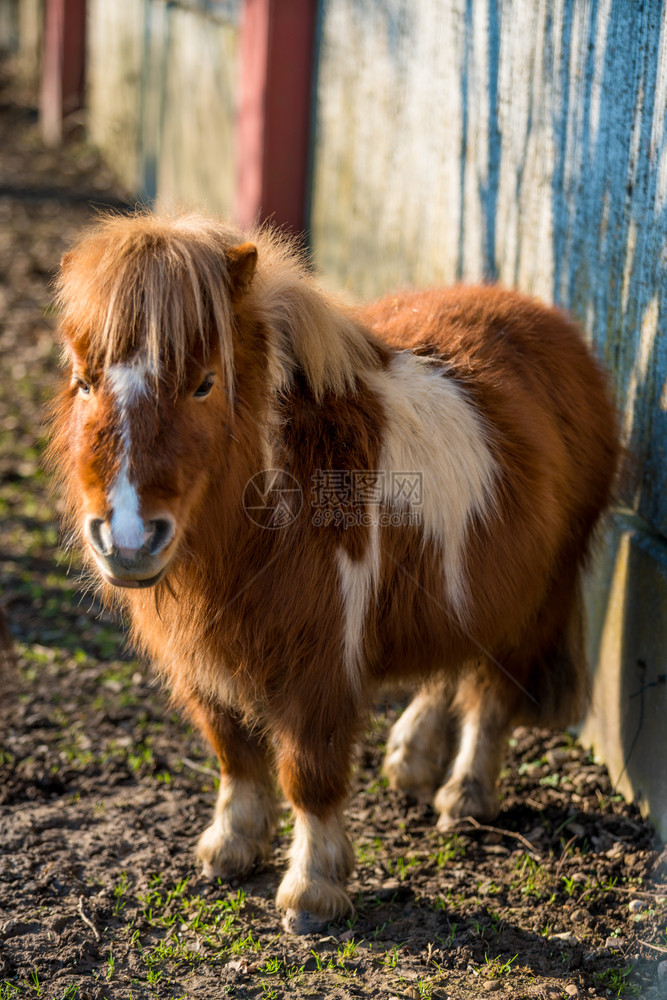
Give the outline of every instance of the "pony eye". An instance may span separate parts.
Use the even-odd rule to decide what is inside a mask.
[[[90,396],[91,387],[89,383],[82,378],[77,376],[73,379],[75,387],[78,391],[80,395],[86,398]]]
[[[213,373],[208,373],[193,394],[194,398],[204,398],[210,393],[214,383],[214,377]]]

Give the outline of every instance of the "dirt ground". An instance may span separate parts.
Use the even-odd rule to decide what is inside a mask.
[[[434,831],[434,815],[388,791],[379,770],[386,733],[401,706],[379,703],[360,753],[348,815],[358,861],[351,887],[357,914],[318,935],[301,939],[283,933],[272,901],[283,870],[290,833],[290,813],[284,812],[271,865],[239,882],[210,884],[200,880],[191,849],[213,810],[216,768],[208,750],[169,708],[166,695],[123,643],[122,630],[80,586],[77,557],[59,549],[57,505],[40,466],[42,406],[57,377],[58,355],[48,283],[62,253],[96,206],[121,198],[109,173],[74,132],[62,151],[41,148],[31,103],[8,84],[6,72],[0,84],[0,590],[20,656],[15,678],[2,681],[0,712],[0,1000],[18,997],[77,998],[232,998],[333,997],[477,998],[493,992],[505,997],[667,997],[667,857],[635,807],[616,796],[604,768],[567,734],[518,730],[511,739],[500,785],[502,809],[492,828],[463,823],[447,837]]]

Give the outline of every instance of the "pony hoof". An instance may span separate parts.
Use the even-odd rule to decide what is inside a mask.
[[[432,760],[409,747],[401,745],[389,746],[382,770],[388,781],[390,789],[424,804],[430,802],[443,777],[443,769]]]
[[[453,817],[443,812],[439,817],[436,825],[436,829],[441,832],[447,832],[458,825],[459,822],[462,817]]]
[[[434,808],[440,814],[437,824],[437,828],[442,831],[448,830],[460,820],[466,817],[471,817],[479,821],[485,821],[492,820],[498,814],[498,804],[493,788],[490,792],[479,781],[472,779],[465,780],[448,783],[440,788],[434,799]]]
[[[207,859],[200,856],[201,868],[201,878],[210,881],[215,881],[219,879],[226,882],[249,874],[263,865],[263,859],[256,856],[244,861],[233,859]]]
[[[215,822],[204,831],[197,844],[195,854],[202,866],[202,877],[213,880],[220,878],[227,881],[235,877],[243,875],[255,869],[266,859],[268,852],[264,844],[243,839],[239,837],[233,838],[222,836],[219,824]]]
[[[295,935],[306,935],[318,933],[325,929],[329,921],[319,915],[303,910],[288,909],[285,914],[282,920],[282,927],[285,932]]]
[[[199,877],[202,881],[215,882],[219,880],[223,882],[230,882],[236,878],[249,874],[253,866],[237,870],[232,867],[228,867],[219,864],[214,861],[203,860],[201,865],[201,869]]]
[[[201,872],[201,878],[210,881],[215,881],[218,877],[225,878],[220,873],[212,862],[207,860],[203,862]]]
[[[401,784],[389,778],[389,788],[399,794],[404,798],[410,801],[414,801],[420,805],[429,805],[432,801],[435,787],[433,783],[423,784]]]

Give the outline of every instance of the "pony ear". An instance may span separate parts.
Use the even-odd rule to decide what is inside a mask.
[[[70,266],[74,256],[73,251],[69,251],[64,253],[61,259],[60,264],[60,271],[62,274],[66,273]]]
[[[257,261],[257,250],[253,243],[247,242],[231,248],[226,252],[227,264],[231,295],[233,301],[239,301],[246,293],[254,275]]]

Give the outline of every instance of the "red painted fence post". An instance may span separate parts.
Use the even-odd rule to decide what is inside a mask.
[[[64,115],[82,106],[84,86],[85,34],[86,0],[46,0],[45,11],[42,75],[40,98],[40,122],[43,139],[47,144],[56,145],[62,140],[62,123]]]
[[[237,133],[238,166],[236,215],[242,225],[269,218],[298,232],[302,231],[307,221],[305,217],[308,177],[313,59],[315,32],[316,0],[244,0],[240,32],[240,70]]]

